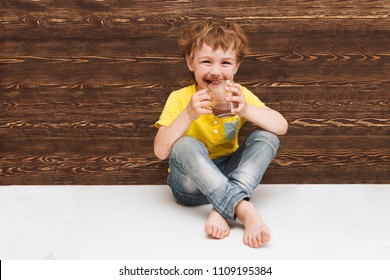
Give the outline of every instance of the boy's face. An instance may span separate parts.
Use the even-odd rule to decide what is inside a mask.
[[[233,80],[236,73],[239,67],[239,63],[237,63],[236,53],[233,51],[231,49],[225,52],[220,48],[213,51],[212,48],[205,44],[201,48],[197,50],[195,50],[192,62],[187,59],[187,65],[190,71],[194,72],[195,79],[197,83],[197,90],[203,89],[207,89],[209,84],[216,81],[224,79],[227,80]]]

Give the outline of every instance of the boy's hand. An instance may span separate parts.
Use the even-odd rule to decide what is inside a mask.
[[[237,108],[233,109],[232,112],[240,116],[242,115],[246,108],[246,103],[245,98],[240,88],[240,85],[236,83],[233,83],[228,86],[229,91],[233,92],[232,93],[232,96],[226,98],[227,101],[234,102],[237,104]]]
[[[204,114],[212,114],[211,105],[211,99],[209,94],[207,90],[206,89],[202,89],[192,95],[191,99],[189,103],[186,108],[186,110],[191,119],[194,120]]]

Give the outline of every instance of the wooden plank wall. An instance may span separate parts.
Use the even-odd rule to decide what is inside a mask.
[[[252,51],[244,60],[235,80],[250,89],[271,107],[283,113],[289,122],[289,133],[281,138],[281,149],[264,177],[263,183],[389,183],[390,141],[389,97],[390,87],[390,2],[386,0],[358,1],[266,1],[244,0],[183,1],[53,0],[16,1],[0,0],[0,181],[1,185],[28,184],[166,184],[167,161],[160,162],[153,154],[152,147],[155,130],[154,125],[170,92],[191,82],[191,78],[179,53],[176,41],[185,27],[203,18],[224,18],[239,23],[248,34]],[[242,137],[253,128],[246,126]]]

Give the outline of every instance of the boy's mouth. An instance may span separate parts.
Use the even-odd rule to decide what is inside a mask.
[[[222,81],[220,80],[214,80],[204,79],[204,81],[207,85],[208,86],[211,84],[218,84]]]

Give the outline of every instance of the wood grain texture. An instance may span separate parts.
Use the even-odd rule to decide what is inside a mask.
[[[159,161],[153,154],[154,123],[158,118],[170,92],[193,81],[179,52],[177,40],[181,32],[189,25],[205,18],[223,18],[240,23],[250,39],[250,53],[245,57],[235,80],[247,87],[269,106],[281,112],[289,122],[289,133],[282,137],[280,150],[264,177],[262,183],[390,183],[390,75],[390,2],[381,0],[353,1],[257,1],[251,0],[177,1],[55,0],[16,1],[0,0],[0,184],[166,184],[167,161]],[[240,136],[241,140],[254,128],[249,124],[244,127]]]

